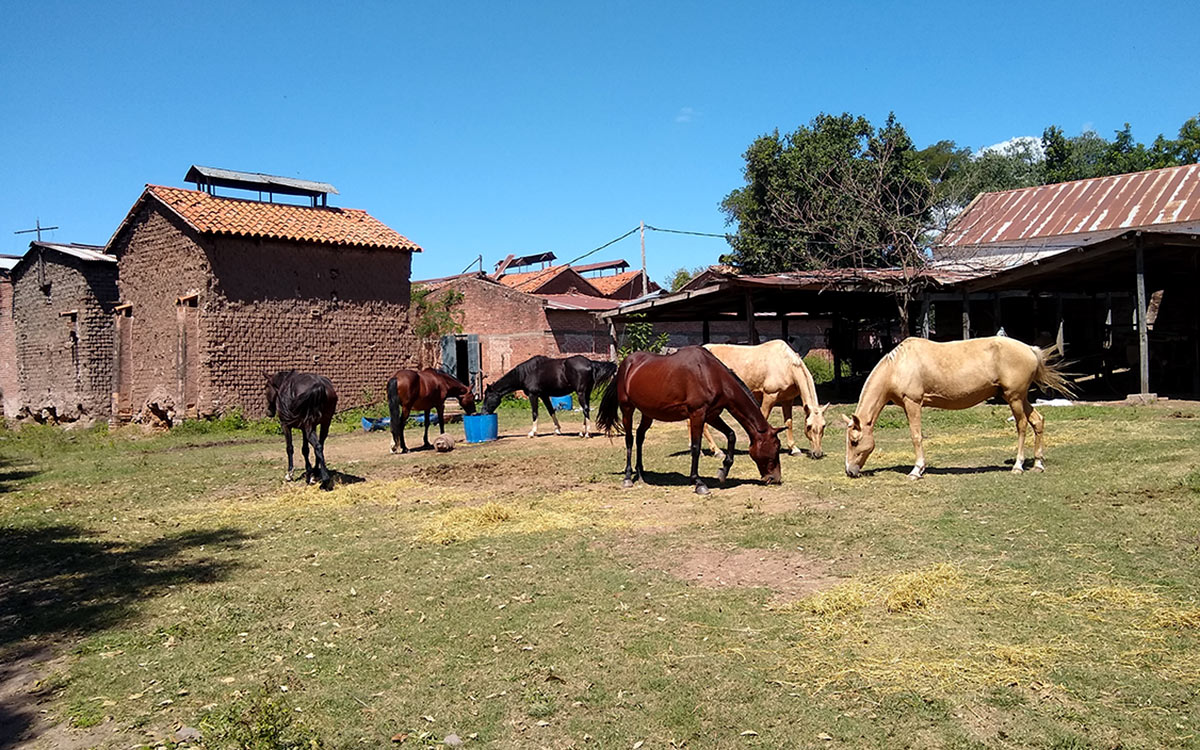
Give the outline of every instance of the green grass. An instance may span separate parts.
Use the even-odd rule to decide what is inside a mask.
[[[784,456],[784,486],[762,487],[747,455],[738,454],[729,486],[700,499],[689,490],[683,426],[655,424],[646,442],[650,485],[622,491],[623,439],[527,438],[525,409],[502,409],[500,442],[393,457],[384,433],[336,432],[327,446],[330,467],[342,473],[332,493],[283,483],[283,441],[263,424],[220,424],[147,436],[132,430],[67,432],[40,427],[0,433],[0,660],[46,646],[63,656],[44,677],[52,719],[100,735],[109,748],[167,739],[176,725],[198,727],[207,747],[383,747],[403,733],[406,747],[433,745],[452,732],[476,747],[802,747],[1192,747],[1200,719],[1200,577],[1200,426],[1174,408],[1048,408],[1046,474],[1009,474],[1015,443],[1006,407],[984,406],[962,412],[925,412],[928,476],[916,483],[904,478],[913,460],[906,424],[897,409],[884,412],[868,477],[850,481],[842,472],[840,429],[830,428],[824,461]],[[701,586],[685,562],[705,555],[726,578],[737,559],[752,586]],[[812,594],[796,571],[824,582]],[[701,472],[712,478],[717,463],[703,458]]]

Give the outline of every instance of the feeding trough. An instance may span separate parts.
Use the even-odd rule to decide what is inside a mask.
[[[384,430],[390,427],[390,417],[374,418],[363,417],[361,420],[363,431],[369,431]]]
[[[498,416],[493,414],[464,415],[463,420],[467,443],[478,443],[496,440],[498,436]]]

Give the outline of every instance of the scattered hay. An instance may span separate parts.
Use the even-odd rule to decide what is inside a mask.
[[[1152,621],[1156,627],[1170,629],[1195,629],[1200,628],[1200,608],[1163,608],[1159,607],[1154,613]]]
[[[478,506],[456,507],[429,520],[417,536],[418,541],[447,544],[504,533],[532,533],[573,528],[589,523],[588,517],[577,509],[568,506],[561,510],[555,510],[539,507],[519,507],[489,502]]]
[[[1154,592],[1141,589],[1117,585],[1103,585],[1085,589],[1068,597],[1071,601],[1092,603],[1112,608],[1125,609],[1142,609],[1155,605],[1161,601],[1161,597]]]
[[[937,599],[947,592],[961,587],[961,576],[958,568],[950,564],[942,563],[929,568],[892,576],[884,598],[884,604],[888,612],[900,612],[927,607]]]
[[[802,600],[799,604],[813,614],[825,617],[838,617],[864,609],[869,606],[871,600],[869,588],[863,583],[856,581],[850,581]]]

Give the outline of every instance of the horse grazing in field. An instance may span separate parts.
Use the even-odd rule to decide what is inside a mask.
[[[289,370],[272,375],[264,373],[267,384],[268,415],[279,419],[284,432],[288,464],[285,479],[292,482],[294,470],[292,428],[300,429],[302,436],[302,451],[305,462],[305,479],[308,484],[314,483],[314,470],[309,460],[309,445],[313,448],[314,456],[321,486],[327,487],[330,479],[324,455],[324,446],[331,420],[336,409],[338,396],[330,380],[320,375]]]
[[[920,338],[906,338],[879,362],[864,383],[853,417],[844,417],[847,429],[845,470],[848,476],[857,477],[875,446],[874,425],[885,404],[894,403],[904,408],[917,458],[909,478],[919,480],[926,468],[921,436],[921,411],[923,406],[945,409],[969,408],[993,396],[1000,396],[1009,404],[1015,419],[1018,438],[1016,459],[1011,472],[1020,474],[1024,469],[1024,448],[1027,426],[1032,424],[1035,436],[1034,471],[1044,471],[1043,439],[1044,419],[1032,406],[1028,393],[1032,384],[1070,396],[1071,388],[1053,349],[1045,351],[1011,338],[998,336],[940,343]]]
[[[577,393],[584,415],[584,425],[580,437],[589,437],[590,397],[594,388],[612,379],[618,369],[615,363],[591,360],[579,354],[562,359],[553,359],[537,355],[516,366],[486,389],[482,407],[483,413],[490,414],[498,407],[502,397],[518,390],[523,390],[530,399],[532,414],[532,428],[528,434],[531,439],[537,435],[538,415],[538,399],[542,400],[555,424],[555,435],[561,434],[561,427],[549,398]]]
[[[715,355],[741,379],[760,403],[763,416],[768,418],[776,403],[781,406],[787,432],[788,449],[793,456],[802,453],[795,443],[793,428],[793,402],[799,397],[805,416],[804,433],[810,444],[810,456],[815,459],[823,457],[822,440],[826,425],[824,414],[829,405],[821,406],[818,401],[814,380],[803,360],[788,343],[782,340],[774,340],[755,346],[724,344],[706,344],[702,347]],[[716,453],[721,454],[707,425],[704,431],[705,438]]]
[[[766,484],[781,483],[778,434],[785,428],[772,429],[750,391],[735,374],[711,353],[700,347],[687,347],[667,356],[635,351],[623,361],[617,373],[615,384],[604,393],[598,409],[597,426],[609,434],[617,424],[618,408],[621,413],[621,428],[624,432],[627,452],[624,486],[631,487],[634,481],[631,464],[633,441],[633,411],[638,408],[643,414],[637,430],[637,479],[643,479],[643,445],[645,434],[653,421],[688,421],[691,435],[691,478],[697,494],[706,494],[708,489],[698,474],[701,432],[705,424],[712,425],[727,437],[727,449],[717,480],[724,483],[734,459],[736,434],[719,416],[726,409],[746,431],[751,441],[749,452]]]
[[[475,413],[474,397],[470,387],[440,370],[426,368],[422,370],[400,369],[387,381],[387,388],[392,438],[391,452],[396,454],[398,445],[402,454],[408,452],[404,437],[404,430],[411,410],[423,411],[425,425],[423,447],[432,447],[428,437],[431,410],[436,410],[441,434],[445,434],[444,415],[444,403],[447,398],[456,397],[465,413],[470,415]]]

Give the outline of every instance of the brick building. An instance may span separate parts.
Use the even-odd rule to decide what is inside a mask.
[[[19,406],[19,391],[15,336],[15,328],[13,320],[12,287],[11,269],[20,260],[20,256],[0,255],[0,414],[9,419],[16,417]]]
[[[608,326],[597,319],[594,312],[614,308],[618,302],[576,292],[558,294],[534,295],[511,288],[483,274],[476,273],[422,282],[439,295],[450,289],[463,294],[462,334],[443,337],[440,365],[461,380],[481,388],[494,381],[514,366],[535,355],[558,357],[581,354],[607,360],[609,352]]]
[[[186,178],[204,188],[200,191],[148,185],[107,245],[120,267],[120,299],[115,322],[116,368],[112,408],[116,419],[173,419],[212,415],[237,407],[252,417],[266,414],[262,374],[292,367],[327,374],[340,394],[339,408],[381,399],[387,376],[399,367],[415,364],[418,349],[409,321],[411,255],[421,248],[364,211],[327,206],[328,185],[193,167]],[[217,196],[215,186],[312,198],[308,206]]]
[[[12,319],[18,392],[13,416],[51,422],[89,422],[108,418],[111,395],[113,356],[113,312],[118,300],[116,259],[97,246],[33,242],[24,257],[12,268]],[[11,402],[6,391],[6,413]]]

